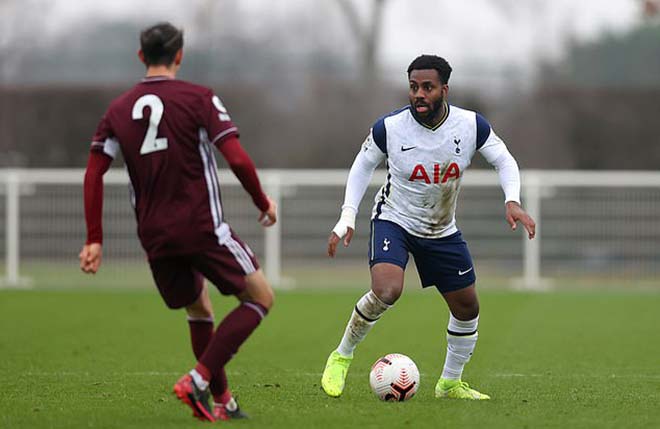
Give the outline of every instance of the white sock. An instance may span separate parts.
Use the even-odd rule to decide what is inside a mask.
[[[392,306],[382,302],[371,290],[360,298],[353,311],[341,341],[337,349],[342,356],[353,357],[353,352],[358,344],[364,339],[372,327],[386,310]]]
[[[214,402],[214,406],[220,406],[225,407],[226,410],[231,412],[235,411],[238,407],[238,405],[236,401],[232,396],[229,401],[225,404]]]
[[[189,373],[192,377],[194,381],[198,388],[202,390],[206,390],[209,386],[209,382],[205,380],[204,379],[195,369],[192,369]]]
[[[471,320],[465,321],[461,321],[457,319],[450,313],[449,322],[447,332],[447,353],[442,374],[442,378],[456,380],[460,380],[465,365],[470,359],[475,348],[478,337],[477,329],[479,316]]]

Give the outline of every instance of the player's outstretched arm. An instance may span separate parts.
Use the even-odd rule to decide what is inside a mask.
[[[231,169],[239,180],[244,188],[250,195],[254,203],[259,209],[261,213],[258,220],[262,225],[268,227],[276,223],[277,219],[276,211],[277,209],[276,205],[263,191],[253,162],[240,143],[237,137],[233,136],[216,144],[219,150]]]
[[[84,182],[84,202],[85,216],[87,231],[87,240],[79,255],[80,267],[83,272],[90,274],[95,274],[98,270],[100,266],[102,258],[102,241],[103,237],[102,226],[103,194],[103,176],[109,168],[112,161],[111,157],[99,152],[91,152],[88,161]]]
[[[505,217],[512,230],[516,231],[517,225],[519,221],[527,231],[529,239],[533,239],[535,235],[535,229],[536,225],[533,219],[524,210],[520,204],[520,189],[521,185],[519,168],[517,163],[513,156],[511,155],[503,141],[495,134],[487,123],[483,118],[478,117],[476,122],[480,123],[487,132],[483,134],[488,136],[483,143],[479,150],[486,160],[495,168],[498,173],[500,184],[505,195],[506,212]]]
[[[534,220],[525,211],[518,202],[512,201],[508,201],[506,204],[506,212],[505,217],[511,228],[514,232],[517,228],[517,222],[520,222],[528,233],[528,238],[532,240],[535,236],[536,225]]]
[[[334,257],[338,243],[343,239],[344,247],[348,247],[354,234],[355,226],[355,220],[360,202],[364,195],[373,175],[375,168],[385,159],[385,155],[373,142],[371,134],[362,146],[361,150],[356,157],[352,165],[348,176],[345,193],[345,197],[340,218],[330,234],[328,240],[328,245],[327,252],[330,257]]]

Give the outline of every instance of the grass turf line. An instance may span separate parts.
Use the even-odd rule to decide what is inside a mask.
[[[439,295],[433,289],[420,292],[411,289],[379,322],[357,352],[343,397],[331,400],[319,390],[319,377],[328,353],[335,347],[360,291],[295,291],[279,293],[274,310],[228,366],[229,382],[252,421],[230,423],[237,427],[359,427],[370,428],[451,426],[486,427],[660,427],[660,339],[658,334],[660,293],[584,293],[556,292],[546,294],[482,291],[480,341],[463,379],[494,398],[487,403],[435,400],[432,392],[444,359],[447,309]],[[0,428],[68,428],[91,427],[116,428],[172,428],[203,427],[170,393],[176,378],[193,365],[185,313],[166,310],[155,290],[0,291],[0,374],[5,382],[0,392]],[[380,356],[394,351],[412,356],[422,373],[420,392],[409,402],[400,404],[380,403],[369,390],[367,374],[372,363]],[[213,295],[218,319],[234,305],[234,300]]]

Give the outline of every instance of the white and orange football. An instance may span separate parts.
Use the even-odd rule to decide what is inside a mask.
[[[379,359],[374,363],[370,372],[370,386],[375,395],[380,399],[386,401],[404,401],[413,397],[418,389],[420,381],[420,377],[418,369],[414,362],[409,357],[402,354],[393,353],[385,356]]]

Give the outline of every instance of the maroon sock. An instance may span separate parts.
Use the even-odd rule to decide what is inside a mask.
[[[227,363],[238,350],[240,346],[250,335],[259,324],[268,311],[259,304],[251,302],[244,302],[227,315],[218,327],[213,337],[199,361],[204,366],[212,373],[214,379],[220,380],[224,372],[224,368]]]
[[[196,359],[198,359],[202,356],[212,337],[213,337],[214,325],[212,318],[204,319],[188,318],[192,348]]]
[[[192,346],[195,357],[199,360],[203,354],[212,338],[214,329],[213,319],[188,319]],[[213,378],[210,382],[210,389],[213,394],[215,402],[220,403],[224,403],[228,400],[226,396],[232,397],[227,388],[227,383],[226,374],[223,368],[218,376]]]
[[[211,380],[210,387],[215,403],[224,404],[231,398],[231,392],[229,391],[224,366],[218,375]]]

